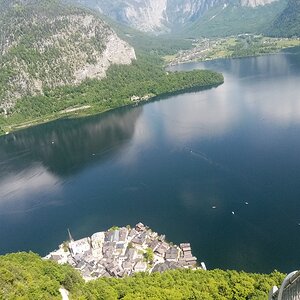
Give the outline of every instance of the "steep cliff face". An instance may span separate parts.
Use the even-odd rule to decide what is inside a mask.
[[[78,0],[78,2],[84,5],[98,10],[102,13],[118,21],[126,24],[142,31],[149,32],[161,32],[168,31],[177,25],[184,24],[201,16],[209,9],[215,5],[225,2],[229,0]]]
[[[97,17],[81,9],[69,7],[45,1],[11,1],[1,13],[0,24],[0,68],[1,72],[0,81],[0,107],[4,112],[15,105],[16,101],[23,96],[41,94],[47,89],[59,86],[77,84],[88,78],[102,78],[111,64],[130,64],[135,58],[134,49],[118,37],[114,31],[104,22]]]
[[[199,18],[206,12],[211,8],[221,4],[227,3],[228,0],[188,0],[184,1],[172,0],[168,0],[167,9],[166,13],[168,18],[167,20],[171,27],[175,25],[183,25],[187,23],[195,20]]]
[[[138,29],[145,32],[158,31],[165,27],[165,22],[166,18],[165,11],[166,13],[167,0],[80,0],[74,1],[80,4],[97,10],[103,14],[121,23],[123,23]],[[75,2],[70,0],[69,2]]]
[[[242,6],[246,6],[253,7],[262,6],[272,3],[276,1],[280,1],[278,0],[241,0],[241,4]]]
[[[77,2],[95,9],[117,21],[133,27],[139,30],[147,32],[164,32],[174,30],[180,26],[188,24],[194,21],[199,21],[202,17],[205,14],[212,9],[225,6],[230,6],[235,8],[235,10],[239,10],[239,8],[253,8],[260,7],[280,1],[286,1],[284,0],[77,0]]]

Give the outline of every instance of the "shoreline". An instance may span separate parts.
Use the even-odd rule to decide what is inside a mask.
[[[4,130],[2,133],[0,130],[0,138],[2,137],[21,130],[40,125],[64,119],[73,119],[89,117],[103,114],[108,112],[127,107],[129,108],[134,107],[161,100],[165,98],[177,95],[199,91],[202,91],[218,87],[224,83],[224,77],[223,81],[218,84],[213,84],[196,86],[189,88],[179,89],[175,91],[171,92],[162,93],[157,95],[153,94],[148,98],[144,96],[140,100],[136,101],[132,101],[119,106],[114,107],[103,110],[97,110],[97,107],[93,107],[92,105],[88,105],[81,107],[71,107],[64,110],[56,113],[52,115],[48,115],[41,118],[29,120],[25,122],[8,125],[3,126]]]
[[[193,63],[202,63],[226,59],[240,59],[247,58],[262,57],[272,55],[277,55],[281,53],[281,51],[288,49],[291,49],[300,47],[300,46],[295,46],[297,47],[293,47],[283,48],[277,52],[263,53],[255,55],[233,56],[234,57],[222,56],[214,58],[207,58],[202,60],[197,59],[193,59],[185,61],[178,62],[173,64],[168,64],[167,63],[166,68],[170,68],[186,64]]]
[[[203,42],[205,45],[200,44],[195,44],[194,48],[187,50],[178,52],[177,54],[169,57],[167,56],[164,57],[166,65],[166,67],[172,67],[183,64],[187,63],[198,62],[204,62],[217,60],[222,59],[237,59],[251,57],[257,57],[269,55],[274,55],[278,54],[284,50],[288,49],[299,48],[300,46],[300,39],[284,38],[275,38],[251,35],[248,36],[253,39],[259,38],[262,44],[257,45],[253,43],[247,50],[254,51],[256,48],[257,53],[243,54],[237,54],[231,49],[233,40],[236,45],[241,41],[241,37],[237,36],[232,36],[227,38],[213,39],[208,39]],[[212,43],[212,46],[207,46],[207,44]],[[267,44],[273,42],[274,44]],[[284,44],[279,44],[282,42]],[[217,43],[221,43],[220,45]]]
[[[189,269],[194,270],[198,269],[207,270],[203,261],[200,267],[196,258],[192,253],[192,249],[190,243],[185,242],[177,245],[167,241],[165,235],[157,233],[147,226],[140,222],[133,227],[129,225],[120,228],[115,225],[108,230],[94,233],[91,237],[85,237],[75,241],[68,229],[69,240],[62,243],[57,250],[51,252],[43,259],[55,261],[60,264],[67,264],[78,270],[85,281],[88,281],[103,277],[114,278],[123,278],[141,272],[150,274],[154,272],[162,272],[175,269]]]

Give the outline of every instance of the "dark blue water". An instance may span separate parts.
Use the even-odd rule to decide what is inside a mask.
[[[73,120],[62,120],[28,129],[0,138],[0,253],[29,249],[44,255],[67,238],[67,227],[78,238],[118,225],[134,224],[141,221],[160,233],[165,233],[170,241],[177,243],[187,241],[191,242],[194,253],[200,261],[205,261],[208,268],[225,268],[259,272],[268,272],[275,269],[287,272],[299,268],[300,258],[300,178],[300,49],[265,57],[215,61],[207,63],[195,63],[179,66],[173,69],[186,70],[205,67],[223,72],[225,79],[224,85],[205,91],[174,96],[138,107],[121,109],[98,116]]]

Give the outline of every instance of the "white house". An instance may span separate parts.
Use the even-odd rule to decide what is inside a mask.
[[[91,238],[85,238],[75,241],[71,241],[69,244],[69,248],[73,256],[74,255],[81,254],[86,252],[90,250],[91,250],[90,239]]]
[[[98,232],[94,234],[91,237],[91,245],[93,249],[98,249],[103,247],[103,245],[105,237],[105,233],[103,232]]]

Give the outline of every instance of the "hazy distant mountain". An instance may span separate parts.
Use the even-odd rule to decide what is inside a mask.
[[[201,20],[204,15],[214,9],[220,7],[234,7],[237,15],[239,14],[239,9],[242,9],[239,16],[241,23],[243,18],[242,12],[248,10],[257,15],[256,8],[260,7],[280,1],[286,0],[77,0],[79,3],[97,10],[117,21],[146,32],[160,32],[177,31],[177,29]],[[264,18],[263,14],[255,17]],[[217,15],[213,17],[218,19]],[[275,18],[276,13],[273,17]]]
[[[0,110],[5,110],[13,106],[18,99],[26,95],[42,94],[46,89],[69,84],[77,84],[88,78],[102,78],[111,64],[130,64],[135,57],[134,49],[118,37],[114,31],[102,20],[97,16],[85,10],[61,4],[57,1],[35,0],[18,0],[12,1],[2,0],[0,2],[1,8],[0,19]]]
[[[276,18],[268,32],[269,34],[277,36],[285,36],[289,37],[294,36],[300,36],[300,0],[289,0],[287,7],[286,7],[280,15]]]
[[[244,6],[252,6],[250,7],[264,6],[264,5],[272,3],[276,1],[280,1],[278,0],[241,0],[241,5]]]
[[[114,19],[119,22],[124,23],[139,30],[149,32],[155,32],[168,31],[173,27],[179,24],[184,24],[199,17],[212,6],[222,3],[226,0],[143,0],[78,0],[82,4],[97,9],[104,14]]]
[[[268,4],[269,1],[259,1],[262,5],[258,5],[258,1],[242,0],[244,2],[236,1],[229,1],[229,4],[217,5],[206,12],[202,17],[187,25],[182,30],[182,32],[185,36],[196,37],[206,36],[211,37],[211,36],[215,37],[235,35],[243,33],[254,34],[261,34],[265,33],[267,28],[273,23],[275,19],[286,7],[286,0],[274,1]],[[258,6],[253,7],[254,3]]]

